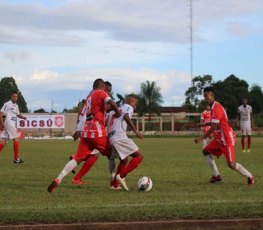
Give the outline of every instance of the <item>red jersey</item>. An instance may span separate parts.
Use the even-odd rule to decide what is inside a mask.
[[[201,115],[201,122],[202,124],[206,124],[211,122],[211,111],[209,110],[205,110]],[[211,126],[203,126],[202,129],[203,133],[205,133],[209,130]]]
[[[102,137],[106,136],[105,123],[105,105],[111,98],[102,90],[94,90],[90,92],[91,93],[87,96],[86,103],[86,113],[87,119],[82,133],[82,137],[87,138],[95,138]]]
[[[215,101],[212,106],[211,111],[211,123],[216,124],[217,124],[217,129],[214,131],[214,135],[217,140],[222,144],[225,146],[230,144],[234,146],[235,142],[235,135],[233,130],[230,126],[228,122],[228,117],[225,110],[222,105],[218,102]]]

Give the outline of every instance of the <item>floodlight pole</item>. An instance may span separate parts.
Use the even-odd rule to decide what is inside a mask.
[[[190,21],[189,24],[190,40],[189,38],[190,42],[190,65],[191,79],[191,83],[192,85],[193,75],[193,17],[192,4],[192,0],[189,0],[189,11],[190,11],[189,17]]]

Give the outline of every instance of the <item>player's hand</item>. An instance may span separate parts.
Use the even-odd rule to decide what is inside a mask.
[[[121,112],[120,109],[118,113],[115,112],[114,117],[118,118],[119,117],[123,114]]]
[[[141,132],[137,131],[135,133],[138,138],[141,139],[143,138],[143,134]]]
[[[196,144],[202,142],[202,138],[200,137],[196,137],[194,140],[194,141]]]
[[[0,126],[0,130],[4,130],[5,126],[4,128],[4,124],[1,124]]]

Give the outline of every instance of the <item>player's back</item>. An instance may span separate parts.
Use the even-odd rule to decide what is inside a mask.
[[[105,105],[111,98],[102,90],[94,90],[87,96],[86,103],[86,121],[83,132],[83,137],[87,137],[94,138],[99,137],[106,136],[105,123]]]
[[[231,142],[232,144],[233,138],[232,129],[229,124],[228,117],[226,112],[222,105],[218,102],[214,102],[214,103],[211,110],[211,122],[217,124],[217,128],[215,131],[215,136],[216,136],[220,135],[223,142]]]

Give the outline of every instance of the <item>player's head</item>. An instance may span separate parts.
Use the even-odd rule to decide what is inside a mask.
[[[112,89],[112,84],[108,81],[103,82],[105,83],[105,92],[109,95],[111,95]]]
[[[136,95],[132,94],[128,94],[130,95],[127,95],[125,99],[125,103],[131,105],[133,108],[135,110],[137,106],[138,101]]]
[[[215,99],[213,87],[206,87],[205,89],[204,87],[203,93],[204,99],[206,103],[207,104],[211,106],[213,103]]]
[[[99,90],[97,89],[104,90],[105,88],[105,84],[103,80],[104,79],[99,78],[95,80],[93,84],[93,90]]]
[[[242,103],[245,107],[246,106],[248,101],[246,97],[242,99]]]
[[[17,91],[13,91],[11,94],[11,101],[14,103],[16,103],[18,99],[18,92]]]

